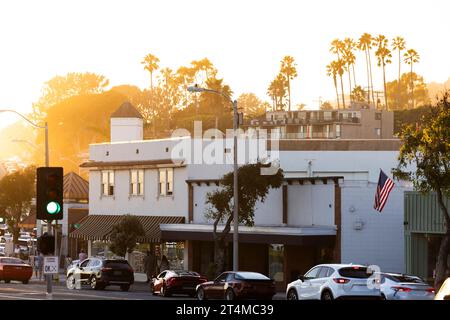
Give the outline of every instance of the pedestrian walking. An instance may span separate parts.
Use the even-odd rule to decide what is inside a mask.
[[[149,250],[148,249],[147,254],[144,259],[144,272],[146,273],[147,277],[147,282],[148,284],[155,275],[156,275],[157,270],[157,261],[155,255]]]
[[[44,259],[41,253],[39,251],[35,257],[34,255],[34,265],[35,277],[40,281],[42,280],[43,270],[43,261]]]

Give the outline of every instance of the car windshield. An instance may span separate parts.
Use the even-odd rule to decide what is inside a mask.
[[[353,267],[345,267],[338,270],[339,274],[344,277],[353,278],[359,278],[361,279],[368,278],[374,273],[365,267],[361,267],[355,266]]]
[[[2,258],[1,260],[0,258],[0,263],[3,264],[23,264],[23,261],[19,259],[13,258]]]
[[[128,265],[128,261],[124,260],[105,260],[104,265],[106,267],[112,268],[115,269],[115,268],[119,269],[128,268],[129,264]]]
[[[241,280],[269,280],[271,279],[262,274],[254,272],[238,272],[235,274],[235,278]]]
[[[197,272],[181,270],[175,270],[174,273],[178,276],[199,276],[199,274]]]
[[[404,283],[423,283],[423,282],[420,278],[404,275],[386,275],[386,277],[395,282]]]

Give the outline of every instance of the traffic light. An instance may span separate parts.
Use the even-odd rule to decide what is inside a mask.
[[[59,220],[63,219],[63,167],[41,167],[37,169],[37,182],[36,205],[37,219],[44,220]]]
[[[54,254],[55,248],[55,237],[46,233],[45,232],[42,236],[37,239],[37,247],[38,251],[44,255],[50,255]]]

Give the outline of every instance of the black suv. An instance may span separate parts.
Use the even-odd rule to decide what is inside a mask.
[[[112,285],[119,285],[122,291],[128,291],[130,287],[134,282],[134,272],[127,260],[121,259],[109,259],[97,258],[91,257],[71,267],[67,270],[67,287],[70,289],[74,289],[78,284],[81,285],[85,284],[90,285],[92,289],[99,290],[103,289],[107,286]]]

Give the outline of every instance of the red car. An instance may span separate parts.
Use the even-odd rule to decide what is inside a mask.
[[[260,273],[254,272],[242,272],[225,272],[220,275],[213,281],[206,282],[201,284],[197,287],[196,293],[198,300],[215,299],[224,299],[228,300],[243,299],[267,299],[271,300],[276,293],[275,284],[274,280],[271,279]]]
[[[207,281],[207,279],[196,272],[191,271],[177,270],[166,270],[162,272],[156,277],[152,279],[152,293],[155,295],[159,293],[164,296],[169,296],[173,294],[185,294],[189,295],[193,297],[196,295],[196,288],[199,284]]]
[[[0,257],[0,279],[8,283],[12,280],[20,281],[25,284],[27,284],[32,276],[32,267],[28,264],[24,263],[21,259],[10,257]]]

